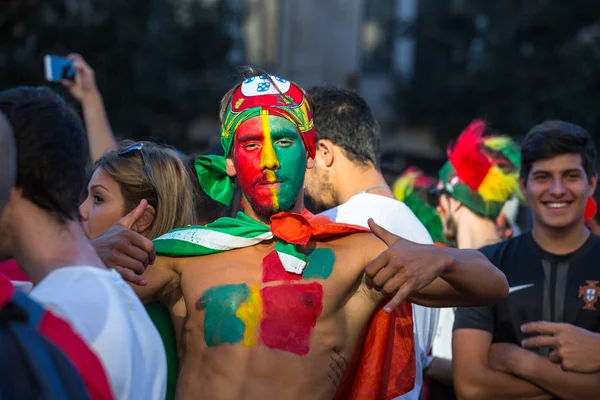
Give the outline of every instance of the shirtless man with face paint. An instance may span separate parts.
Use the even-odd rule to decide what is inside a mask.
[[[279,78],[258,74],[249,77],[230,91],[221,102],[221,141],[226,157],[210,156],[197,158],[196,167],[201,185],[212,198],[227,205],[233,196],[233,177],[237,178],[243,192],[243,211],[235,218],[222,218],[207,226],[177,229],[155,240],[157,261],[143,273],[149,284],[133,287],[144,302],[159,301],[173,311],[185,305],[186,315],[172,311],[174,324],[180,336],[181,365],[177,393],[179,399],[331,399],[366,324],[386,295],[396,295],[385,307],[389,312],[405,298],[430,307],[491,304],[505,297],[508,291],[504,276],[478,253],[417,244],[400,239],[372,223],[375,236],[363,228],[334,223],[326,218],[313,216],[303,207],[303,184],[305,169],[313,167],[315,137],[308,96],[297,85]]]

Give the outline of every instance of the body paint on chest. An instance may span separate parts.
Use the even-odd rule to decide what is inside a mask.
[[[243,303],[247,300],[249,293],[247,284],[239,284],[237,285],[228,285],[218,286],[208,289],[203,295],[199,302],[201,306],[205,311],[204,330],[204,338],[208,346],[216,346],[226,343],[237,343],[243,339],[246,327],[243,321],[237,316],[238,310]]]
[[[308,354],[311,334],[323,307],[323,288],[317,281],[307,284],[289,284],[260,288],[256,285],[249,289],[245,284],[220,286],[209,289],[203,296],[200,303],[205,312],[204,321],[204,338],[208,346],[217,346],[227,343],[240,343],[246,347],[253,347],[259,344],[300,355]]]
[[[262,267],[263,273],[263,283],[283,281],[281,285],[260,288],[260,283],[249,288],[245,284],[220,286],[209,289],[202,297],[200,303],[205,311],[204,332],[205,340],[208,346],[217,346],[223,343],[240,343],[247,348],[262,344],[268,347],[301,355],[307,354],[310,350],[310,337],[323,308],[323,287],[318,281],[305,284],[297,282],[303,279],[326,279],[331,275],[335,261],[335,254],[331,249],[317,248],[308,253],[308,263],[302,276],[286,272],[275,249],[263,259]]]
[[[263,278],[263,283],[278,281],[294,281],[304,279],[327,279],[332,273],[336,258],[334,253],[331,249],[325,248],[317,248],[308,252],[308,257],[307,264],[301,276],[297,274],[286,272],[275,249],[267,255],[263,260],[262,264]]]
[[[307,284],[287,284],[276,286],[271,286],[263,288],[264,313],[260,328],[261,341],[269,348],[282,350],[303,356],[309,352],[311,334],[321,313],[323,306],[323,286],[317,282]]]

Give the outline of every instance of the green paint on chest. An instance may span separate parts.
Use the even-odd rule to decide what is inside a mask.
[[[325,279],[329,277],[333,271],[333,267],[336,259],[335,254],[331,249],[325,248],[316,248],[308,255],[308,262],[303,272],[302,277],[306,279],[316,278]]]
[[[204,338],[208,346],[217,346],[224,343],[239,343],[244,337],[245,324],[235,315],[239,307],[248,298],[249,292],[247,284],[238,284],[236,285],[226,285],[210,288],[203,295],[200,301],[205,312],[204,327]]]

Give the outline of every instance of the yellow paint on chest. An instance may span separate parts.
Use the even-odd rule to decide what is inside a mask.
[[[260,284],[256,284],[250,287],[250,292],[247,299],[237,310],[236,315],[245,325],[244,337],[243,338],[242,345],[246,347],[252,347],[256,345],[258,341],[258,330],[261,318],[263,305],[260,290]]]

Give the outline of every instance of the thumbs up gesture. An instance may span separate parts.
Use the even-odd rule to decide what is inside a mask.
[[[451,262],[441,249],[436,246],[418,244],[397,236],[375,223],[373,219],[369,219],[368,224],[373,234],[385,243],[389,247],[365,267],[365,282],[367,287],[376,289],[386,296],[394,296],[384,307],[385,312],[391,312],[411,294],[427,286],[442,274]]]
[[[139,275],[143,274],[146,268],[150,265],[154,263],[156,257],[153,242],[135,231],[137,222],[141,219],[148,206],[147,200],[142,200],[138,206],[128,214],[122,218],[114,225],[98,237],[90,241],[101,259],[108,267],[117,270],[125,280],[138,285],[143,286],[147,285],[147,280]]]

